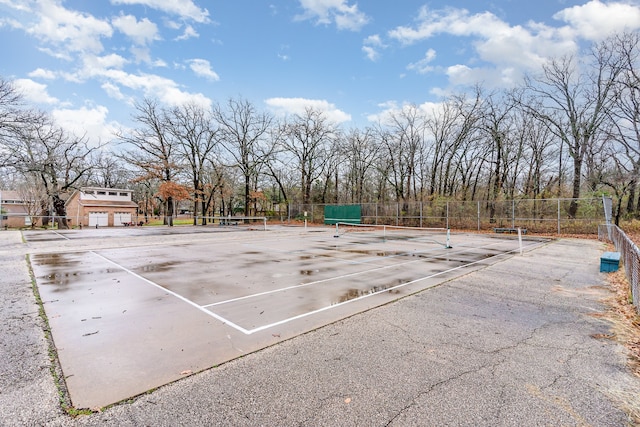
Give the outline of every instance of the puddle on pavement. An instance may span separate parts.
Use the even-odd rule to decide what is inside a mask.
[[[64,267],[77,266],[80,262],[75,258],[77,257],[69,254],[41,254],[37,255],[32,255],[31,260],[32,258],[33,262],[39,265],[44,265],[49,266],[53,268],[60,267]]]
[[[142,272],[146,273],[155,272],[166,272],[172,269],[176,265],[180,264],[175,261],[167,261],[167,262],[148,264],[140,267],[135,270],[138,272]]]
[[[337,298],[338,299],[331,304],[333,305],[345,302],[365,296],[382,292],[387,291],[391,293],[397,294],[401,293],[399,289],[391,289],[398,286],[411,281],[413,279],[396,279],[391,282],[387,284],[377,285],[365,289],[361,289],[351,288]]]

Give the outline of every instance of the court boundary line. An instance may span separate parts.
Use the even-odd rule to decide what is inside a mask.
[[[390,265],[380,266],[366,270],[346,274],[309,282],[266,291],[222,301],[202,305],[202,307],[207,308],[261,296],[312,285],[350,277],[373,272],[397,267],[419,262],[424,261],[424,258],[420,259],[415,259]],[[445,252],[448,254],[462,254],[478,247],[465,247],[464,250]],[[366,262],[353,262],[344,260],[343,262],[351,264],[366,265]],[[483,248],[499,244],[500,242],[495,242],[479,248]],[[383,258],[393,258],[403,256],[401,255],[394,255],[390,256],[386,256]],[[416,253],[429,253],[426,251]],[[339,258],[333,258],[341,261],[343,261]],[[428,258],[437,258],[435,256]]]
[[[144,277],[125,267],[94,251],[89,251],[89,253],[93,254],[131,275],[156,288],[166,293],[171,295],[195,308],[204,313],[232,327],[245,334],[249,334],[246,329],[211,311],[205,308],[183,296],[160,285]]]
[[[345,301],[327,306],[273,323],[248,330],[248,335],[277,326],[315,314],[353,302],[386,292],[387,292],[425,280],[447,273],[471,266],[493,258],[507,255],[519,251],[520,248],[500,253],[484,259],[479,260],[429,275],[421,278],[416,279],[382,290],[373,292]],[[421,290],[425,290],[439,285],[442,283],[438,283]]]
[[[148,279],[99,253],[94,250],[85,251],[98,257],[147,284],[152,286],[166,294],[170,295],[198,310],[203,313],[220,321],[223,325],[227,325],[246,335],[250,335],[277,326],[351,303],[386,292],[394,290],[454,271],[462,269],[495,258],[511,254],[521,250],[518,248],[503,252],[475,261],[403,283],[378,291],[373,292],[345,301],[330,305],[271,323],[251,329],[247,329],[206,308],[214,305],[200,305],[183,296]],[[323,282],[379,270],[421,261],[418,259],[388,266],[384,266],[364,271],[293,286],[237,298],[235,300],[245,299],[249,298]],[[484,248],[505,242],[501,241],[478,247],[466,247],[470,250]],[[231,302],[234,300],[229,300],[213,304],[217,305]],[[439,283],[423,289],[423,290],[439,285]],[[462,253],[467,251],[458,251]]]

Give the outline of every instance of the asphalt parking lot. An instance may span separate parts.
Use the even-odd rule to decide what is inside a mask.
[[[640,384],[627,368],[624,348],[610,340],[595,338],[609,333],[610,325],[595,314],[604,310],[601,300],[607,296],[603,274],[598,271],[598,258],[604,247],[595,241],[569,239],[551,242],[520,255],[507,257],[422,291],[314,329],[239,358],[172,383],[95,414],[71,418],[61,410],[57,387],[51,374],[47,343],[31,287],[25,254],[38,251],[37,244],[24,243],[18,232],[1,232],[0,252],[5,260],[2,308],[2,369],[0,401],[1,421],[7,425],[626,425],[630,419],[623,408],[639,396]],[[108,248],[107,238],[97,246]],[[65,251],[62,243],[56,251]]]

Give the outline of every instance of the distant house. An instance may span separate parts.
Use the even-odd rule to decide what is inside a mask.
[[[67,218],[71,220],[71,225],[80,225],[92,227],[96,226],[122,226],[137,222],[137,211],[138,205],[132,201],[132,190],[92,187],[86,187],[74,192],[66,202],[66,206]]]
[[[7,227],[18,228],[27,226],[31,226],[32,222],[38,220],[29,216],[29,207],[34,202],[25,199],[16,191],[8,191],[0,190],[0,227]]]

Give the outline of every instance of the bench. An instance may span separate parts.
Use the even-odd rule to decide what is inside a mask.
[[[518,233],[518,228],[504,227],[500,227],[498,228],[494,228],[494,232],[497,233],[507,233],[511,234],[514,233]],[[520,229],[522,234],[526,234],[528,230],[524,229]]]
[[[233,226],[237,226],[239,223],[239,221],[234,220],[232,221],[226,220],[221,220],[220,222],[220,226],[224,226],[228,225]]]

